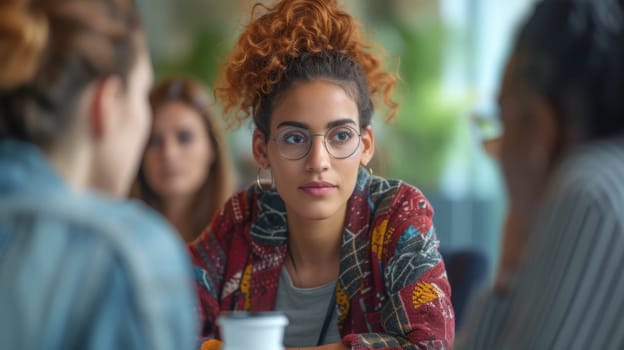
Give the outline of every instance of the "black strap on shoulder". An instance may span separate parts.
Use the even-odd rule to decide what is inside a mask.
[[[322,326],[317,342],[317,346],[323,345],[326,337],[327,331],[333,315],[334,310],[336,306],[336,291],[335,288],[331,296],[331,297]]]

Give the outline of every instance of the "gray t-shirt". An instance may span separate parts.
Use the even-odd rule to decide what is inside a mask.
[[[335,290],[335,281],[322,286],[311,288],[297,288],[293,284],[286,267],[283,267],[281,272],[276,303],[275,310],[284,312],[289,320],[289,324],[286,328],[284,336],[284,345],[287,347],[297,347],[316,346],[321,330],[324,321],[326,316],[330,301]],[[340,342],[341,338],[338,331],[336,306],[334,304],[334,308],[323,344],[327,344]]]

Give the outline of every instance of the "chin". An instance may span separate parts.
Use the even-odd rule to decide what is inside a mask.
[[[182,198],[193,195],[197,192],[184,187],[176,186],[169,186],[167,187],[163,187],[159,192],[158,190],[158,195],[163,198]]]
[[[315,203],[314,205],[304,206],[301,207],[297,210],[302,218],[309,220],[326,220],[340,213],[338,209],[325,203]]]
[[[115,198],[120,199],[126,198],[130,192],[130,186],[125,186],[121,184],[108,183],[104,185],[99,185],[91,186],[91,189],[104,195]]]

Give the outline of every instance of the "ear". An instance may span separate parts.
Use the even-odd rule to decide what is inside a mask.
[[[375,145],[373,131],[371,126],[364,127],[361,132],[361,140],[362,148],[361,159],[360,163],[363,165],[367,165],[370,161],[374,155]]]
[[[97,139],[104,137],[115,125],[123,116],[120,109],[120,97],[123,96],[122,92],[123,86],[119,77],[111,76],[100,80],[94,83],[94,87],[93,96],[90,105],[90,126],[91,134]]]
[[[565,150],[566,145],[564,132],[560,127],[555,109],[549,101],[542,97],[538,97],[535,103],[534,115],[536,121],[535,129],[537,142],[534,142],[535,149],[530,151],[533,153],[542,153],[541,157],[546,157],[542,160],[544,168],[551,168],[557,160],[557,158],[561,156],[561,152]]]
[[[258,164],[262,168],[268,168],[270,165],[268,154],[268,141],[265,136],[260,130],[256,129],[253,134],[252,145],[252,150],[254,158]]]

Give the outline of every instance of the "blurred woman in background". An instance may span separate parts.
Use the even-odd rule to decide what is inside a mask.
[[[235,189],[237,175],[233,168],[223,132],[218,125],[212,109],[212,102],[206,89],[198,81],[187,78],[172,78],[162,82],[152,89],[150,97],[153,119],[152,129],[139,173],[134,195],[141,199],[160,212],[172,223],[184,240],[191,241],[206,227],[216,210],[222,206]]]

